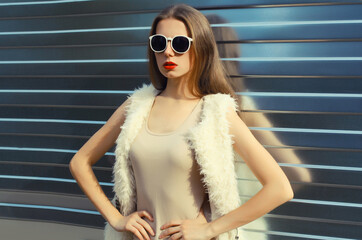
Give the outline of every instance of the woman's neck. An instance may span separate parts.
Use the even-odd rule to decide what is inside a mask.
[[[200,99],[191,94],[191,93],[188,88],[187,83],[188,82],[184,80],[174,79],[169,79],[168,78],[166,87],[159,95],[176,100],[191,100]]]

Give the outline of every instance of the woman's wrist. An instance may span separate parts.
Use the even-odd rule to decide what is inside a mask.
[[[115,226],[119,223],[122,218],[124,218],[124,217],[120,212],[116,211],[115,214],[113,214],[111,218],[110,217],[108,221],[110,225],[114,228],[115,228]]]
[[[217,236],[217,233],[216,233],[212,223],[214,222],[211,222],[213,221],[207,223],[207,225],[206,236],[207,234],[207,239],[211,239]]]

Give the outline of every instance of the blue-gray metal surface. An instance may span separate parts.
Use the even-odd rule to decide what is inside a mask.
[[[134,89],[149,81],[146,53],[147,38],[151,22],[160,10],[170,4],[183,2],[192,5],[208,17],[213,28],[223,62],[230,67],[229,75],[243,87],[239,94],[242,101],[245,121],[252,132],[277,161],[287,175],[295,192],[294,199],[270,212],[261,218],[244,226],[249,238],[254,240],[265,239],[362,239],[362,35],[362,5],[360,1],[306,0],[286,0],[166,1],[69,0],[50,1],[19,0],[0,2],[0,233],[8,239],[49,239],[49,234],[39,234],[41,229],[53,229],[54,239],[61,239],[62,234],[67,239],[101,239],[104,220],[80,189],[68,170],[69,161],[79,148],[104,124],[114,111]],[[111,170],[114,160],[114,146],[93,168],[108,198],[112,198]],[[240,198],[246,202],[261,185],[241,160],[237,164]]]

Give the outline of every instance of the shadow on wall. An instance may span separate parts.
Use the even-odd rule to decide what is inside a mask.
[[[240,58],[241,56],[239,39],[235,31],[230,27],[212,27],[213,32],[217,43],[220,58]],[[248,127],[257,126],[267,128],[273,127],[273,123],[263,113],[251,114],[243,109],[258,111],[258,107],[251,97],[239,95],[238,102],[241,112],[238,114]],[[294,191],[294,198],[298,198],[298,193],[306,191],[306,183],[312,182],[312,177],[310,172],[307,168],[299,167],[283,167],[283,170],[291,183]],[[244,78],[241,76],[240,61],[223,60],[223,65],[228,76],[228,80],[235,92],[250,91],[245,84]],[[265,240],[268,239],[267,234],[258,234],[254,235],[254,230],[264,232],[269,231],[273,231],[273,218],[265,218],[263,217],[248,224],[244,225],[247,239]],[[268,151],[275,159],[278,163],[297,164],[303,164],[302,159],[297,155],[293,149],[283,149],[283,151],[277,151],[281,148],[269,148]],[[263,187],[259,181],[242,181],[242,187],[239,186],[239,193],[242,197],[242,203],[244,203],[259,191]],[[283,147],[289,143],[282,143],[277,134],[271,131],[258,131],[253,131],[253,134],[260,143],[270,143],[273,145]],[[236,165],[236,170],[238,178],[245,179],[252,179],[257,180],[255,176],[236,152],[234,152],[238,158]],[[215,14],[205,15],[210,24],[224,24],[228,21]]]

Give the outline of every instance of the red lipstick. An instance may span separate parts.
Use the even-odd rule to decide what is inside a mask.
[[[163,65],[165,69],[170,70],[174,69],[177,65],[177,64],[171,61],[168,61],[163,64]]]

